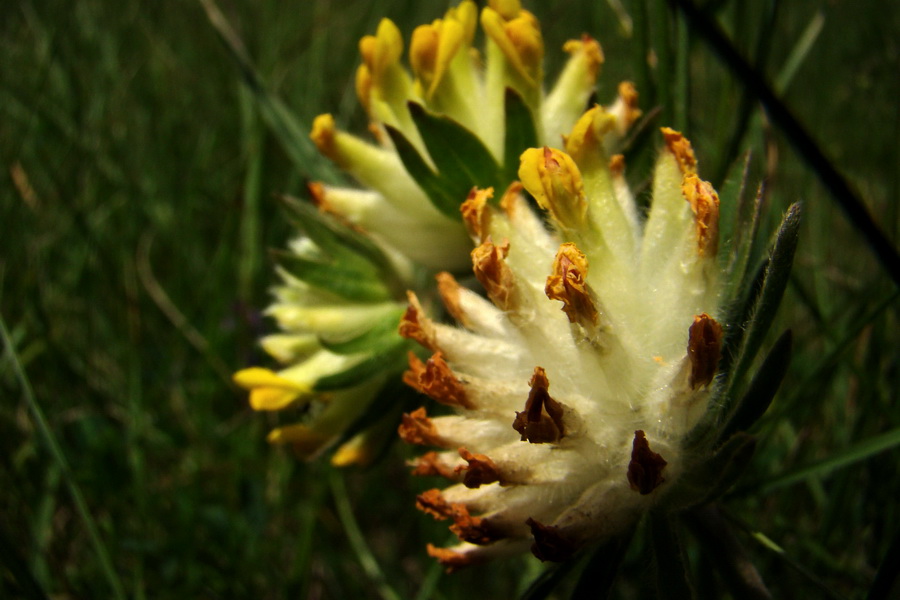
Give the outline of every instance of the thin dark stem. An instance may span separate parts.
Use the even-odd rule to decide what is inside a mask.
[[[725,64],[745,87],[746,92],[761,102],[772,122],[778,126],[794,149],[815,173],[853,225],[863,236],[882,266],[896,284],[900,284],[900,254],[874,221],[858,194],[822,151],[820,147],[768,84],[761,72],[753,68],[739,53],[715,21],[698,9],[692,0],[668,0],[683,13],[693,31],[711,45]]]

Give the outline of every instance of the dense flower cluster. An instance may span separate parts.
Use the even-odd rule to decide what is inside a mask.
[[[275,303],[268,309],[283,332],[263,338],[263,347],[285,367],[277,371],[256,367],[237,372],[235,380],[250,391],[251,406],[265,411],[300,410],[300,421],[272,430],[270,441],[292,444],[302,456],[313,456],[340,441],[333,463],[366,462],[378,437],[397,425],[390,411],[398,380],[445,406],[436,417],[423,407],[404,414],[398,432],[406,442],[431,447],[412,464],[415,475],[445,477],[450,486],[420,494],[417,508],[449,524],[461,543],[450,548],[427,547],[450,570],[497,556],[530,550],[541,560],[563,560],[587,544],[619,535],[664,498],[707,499],[704,478],[728,483],[732,467],[753,451],[749,435],[721,445],[731,425],[719,429],[706,445],[695,443],[698,425],[708,424],[724,343],[722,304],[736,289],[722,283],[719,255],[719,196],[699,175],[691,143],[678,132],[663,127],[648,208],[641,210],[624,176],[625,158],[615,152],[639,114],[634,86],[623,82],[610,106],[590,105],[603,56],[599,43],[586,36],[563,45],[571,57],[550,92],[543,91],[543,41],[537,19],[515,0],[491,0],[479,17],[486,44],[483,54],[472,47],[479,16],[474,3],[468,0],[413,32],[409,50],[411,72],[401,65],[403,45],[399,30],[387,18],[359,44],[362,61],[356,76],[357,93],[369,116],[374,144],[338,129],[331,114],[317,117],[310,134],[318,149],[361,184],[360,189],[311,183],[312,203],[287,203],[303,233],[281,257]]]

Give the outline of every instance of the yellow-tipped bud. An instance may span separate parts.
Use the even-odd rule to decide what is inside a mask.
[[[521,11],[521,4],[520,0],[489,0],[489,4],[490,8],[500,14],[504,19],[509,20],[518,16]]]
[[[508,12],[501,12],[487,6],[481,14],[481,23],[485,32],[501,50],[509,63],[528,85],[539,86],[542,79],[542,65],[544,49],[539,23],[532,13],[520,9],[513,18],[504,17]],[[498,2],[505,11],[507,3]]]
[[[567,228],[577,228],[583,226],[586,219],[587,207],[581,174],[576,164],[568,154],[559,150],[545,147],[541,149],[532,148],[525,151],[520,158],[519,178],[525,188],[536,200],[541,207],[549,211],[558,224]]]
[[[410,46],[410,62],[413,72],[419,80],[427,98],[431,97],[447,72],[451,62],[464,43],[466,34],[463,24],[453,19],[439,20],[432,24],[419,26],[414,30]]]
[[[604,110],[601,106],[596,105],[584,113],[578,120],[569,135],[565,137],[565,150],[578,163],[584,165],[591,156],[599,158],[602,154],[602,141],[605,135],[615,127],[615,117]]]
[[[598,42],[586,34],[579,40],[569,40],[563,45],[563,50],[574,57],[583,56],[585,70],[590,78],[595,82],[599,73],[600,68],[604,61],[604,56],[602,48]]]
[[[335,120],[331,114],[327,113],[318,116],[314,119],[310,137],[321,154],[333,161],[339,164],[338,153],[335,142],[336,130]]]
[[[363,64],[357,71],[356,80],[356,90],[361,102],[368,110],[371,105],[371,94],[376,93],[382,96],[386,95],[385,88],[389,83],[388,71],[393,67],[399,67],[399,63],[403,49],[403,42],[400,30],[391,20],[384,18],[379,24],[375,36],[369,35],[362,37],[359,43],[359,49]]]
[[[452,20],[460,23],[463,29],[464,34],[463,41],[468,46],[472,44],[474,37],[478,19],[478,11],[476,3],[471,0],[465,0],[457,6],[450,8],[445,15],[445,20]]]

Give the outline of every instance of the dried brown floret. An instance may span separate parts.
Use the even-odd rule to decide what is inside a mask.
[[[548,392],[549,382],[544,369],[540,367],[535,367],[533,376],[529,383],[531,387],[524,411],[518,412],[512,426],[521,436],[521,440],[533,443],[554,443],[559,441],[565,434],[562,405],[551,397]]]
[[[627,130],[641,116],[642,112],[638,107],[638,93],[633,83],[628,81],[622,81],[618,87],[618,93],[624,105],[624,126]]]
[[[542,524],[530,517],[525,523],[530,527],[534,542],[531,547],[532,554],[542,561],[562,562],[568,560],[578,549],[577,545],[562,535],[558,527]]]
[[[625,162],[624,155],[620,154],[615,154],[610,158],[608,167],[613,176],[619,176],[623,175],[625,167]]]
[[[449,314],[458,322],[462,325],[468,327],[470,322],[460,303],[461,286],[453,276],[453,275],[447,272],[441,272],[436,276],[438,291],[441,298]]]
[[[715,256],[717,252],[719,220],[719,198],[712,186],[695,175],[685,175],[682,185],[682,191],[685,198],[690,204],[691,209],[694,215],[697,233],[698,252],[700,256]]]
[[[512,218],[521,193],[524,188],[523,184],[518,181],[513,181],[508,187],[501,198],[500,203],[500,207],[508,217]]]
[[[691,364],[690,387],[696,389],[708,385],[714,378],[721,355],[721,344],[723,336],[723,330],[720,324],[706,313],[694,316],[694,321],[689,330],[688,358]]]
[[[481,454],[473,454],[466,449],[461,447],[458,454],[469,464],[466,466],[459,465],[455,470],[455,474],[464,473],[463,482],[466,487],[471,488],[477,488],[484,484],[496,482],[502,482],[500,473],[494,462],[488,456]]]
[[[432,489],[424,492],[416,497],[416,508],[438,520],[446,520],[453,517],[453,507],[444,498],[439,489]]]
[[[464,224],[471,237],[472,237],[480,242],[486,239],[490,231],[491,210],[488,204],[488,200],[493,197],[494,192],[493,188],[489,188],[485,189],[473,188],[466,199],[462,204],[460,208]]]
[[[437,547],[431,544],[427,544],[427,553],[445,567],[448,574],[456,571],[464,567],[471,565],[473,561],[468,554],[457,552],[450,549]]]
[[[675,158],[681,170],[684,175],[696,174],[697,166],[697,162],[690,142],[679,132],[667,127],[662,127],[661,131],[664,137],[667,149]]]
[[[415,293],[408,291],[407,293],[409,304],[404,314],[401,318],[398,330],[399,335],[405,338],[414,340],[423,346],[433,351],[437,350],[433,335],[433,325],[429,319],[424,315],[422,308]]]
[[[561,244],[554,261],[552,274],[546,280],[545,293],[552,300],[559,300],[563,302],[563,309],[571,323],[579,323],[585,326],[596,325],[598,320],[598,312],[592,300],[590,292],[585,281],[588,265],[586,257],[572,242]]]
[[[475,276],[484,287],[490,299],[502,310],[508,310],[514,308],[515,291],[514,276],[505,260],[509,251],[509,242],[507,241],[497,246],[490,241],[486,241],[472,250],[473,268]]]
[[[430,451],[415,460],[413,464],[414,468],[410,474],[417,476],[440,476],[452,480],[457,480],[457,472],[452,468],[447,466],[441,461],[440,456],[437,452]]]
[[[407,443],[419,445],[426,445],[442,447],[447,447],[447,442],[439,435],[435,426],[432,420],[428,418],[424,407],[420,407],[411,413],[402,415],[402,421],[398,428],[398,435]]]
[[[637,430],[634,437],[632,455],[628,468],[627,477],[631,488],[645,495],[649,494],[665,481],[662,472],[667,463],[660,455],[651,450],[643,430]]]
[[[450,406],[471,409],[475,407],[468,398],[464,386],[452,371],[440,352],[436,352],[425,364],[413,354],[409,353],[409,362],[410,368],[403,376],[403,381],[418,391],[427,395],[438,402]]]

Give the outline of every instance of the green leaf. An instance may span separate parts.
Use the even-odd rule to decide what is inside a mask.
[[[500,168],[493,156],[477,135],[447,116],[433,114],[417,103],[409,102],[408,108],[443,183],[457,200],[457,216],[459,206],[466,198],[473,187],[485,188],[491,186],[501,192]]]
[[[405,339],[399,338],[397,345],[371,355],[345,370],[334,374],[323,377],[316,381],[313,390],[317,392],[339,390],[356,384],[377,374],[400,370],[405,363],[405,350],[407,346]]]
[[[507,87],[505,91],[505,137],[504,142],[503,185],[507,185],[512,182],[517,180],[521,154],[527,149],[538,146],[538,137],[533,116],[530,109],[519,94],[514,89]],[[499,196],[503,189],[496,189]]]
[[[748,291],[748,296],[735,320],[729,319],[729,329],[726,335],[725,345],[727,350],[726,356],[732,356],[736,359],[732,367],[728,360],[723,362],[728,373],[727,384],[723,396],[726,402],[734,397],[744,376],[749,369],[773,321],[782,297],[790,278],[790,273],[799,235],[800,216],[801,212],[799,204],[794,204],[789,209],[776,236],[772,250],[757,277],[758,285],[754,284]]]
[[[280,200],[293,218],[295,225],[331,259],[333,264],[348,272],[356,273],[372,282],[378,281],[386,292],[379,299],[403,297],[405,287],[388,258],[380,248],[366,235],[356,231],[321,211],[311,203],[287,196],[281,196]]]
[[[703,553],[716,568],[734,598],[740,600],[772,600],[771,595],[747,553],[735,535],[730,524],[722,515],[716,505],[704,505],[684,515],[684,520],[701,545]]]
[[[320,338],[320,342],[324,348],[337,354],[346,355],[355,354],[363,352],[375,352],[383,350],[402,342],[403,338],[399,336],[398,325],[404,309],[399,309],[386,315],[374,323],[372,327],[361,334],[346,340],[331,340]]]
[[[693,596],[684,558],[683,544],[674,529],[670,515],[662,513],[651,513],[649,531],[653,556],[657,595],[658,600],[690,600]]]
[[[788,368],[790,361],[792,345],[792,335],[789,329],[779,338],[754,376],[746,392],[741,399],[735,406],[720,434],[719,439],[724,440],[737,431],[744,431],[748,429],[766,412],[779,388]]]
[[[371,302],[389,300],[390,296],[384,284],[372,270],[363,270],[334,259],[321,261],[307,259],[285,251],[272,251],[272,254],[279,264],[294,276],[308,284],[344,299]]]
[[[895,447],[900,446],[900,428],[896,428],[886,433],[869,438],[822,460],[790,470],[767,481],[748,483],[735,492],[742,493],[749,491],[765,494],[774,490],[798,483],[812,477],[824,476],[830,472],[867,459],[877,454]]]
[[[384,125],[407,172],[416,182],[436,208],[451,219],[461,219],[459,207],[465,197],[460,198],[453,195],[452,191],[445,187],[441,178],[427,163],[413,144],[397,129],[389,125]]]

